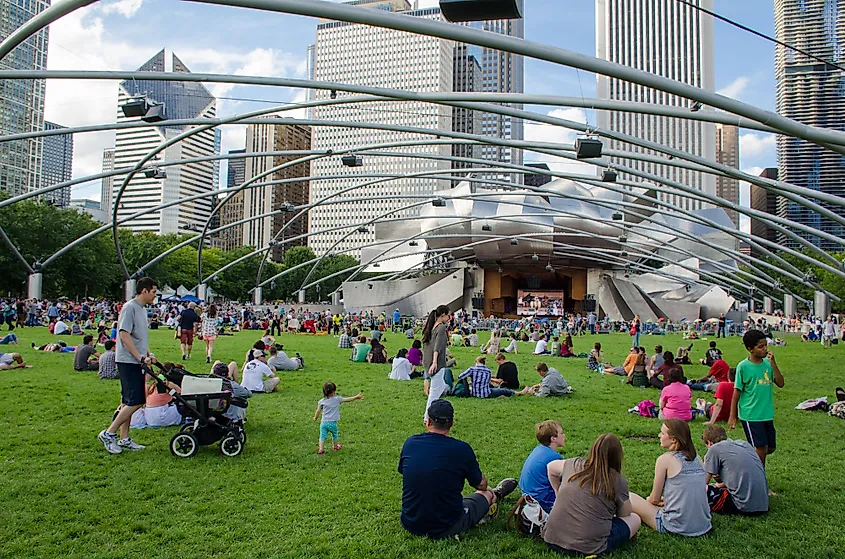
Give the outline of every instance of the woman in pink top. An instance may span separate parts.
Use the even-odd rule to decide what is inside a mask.
[[[182,417],[177,408],[169,392],[159,393],[155,381],[147,386],[146,395],[146,403],[144,407],[138,410],[133,414],[130,427],[134,428],[155,427],[178,425],[182,422]],[[176,385],[168,382],[168,387],[180,393],[180,388]]]
[[[677,367],[670,370],[660,395],[659,404],[660,411],[658,417],[663,420],[675,418],[687,421],[692,420],[691,397],[691,388],[682,381],[683,374]]]

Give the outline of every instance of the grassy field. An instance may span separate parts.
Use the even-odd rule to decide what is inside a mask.
[[[426,558],[553,557],[541,542],[528,540],[505,528],[504,514],[490,525],[474,529],[461,541],[434,542],[408,535],[399,524],[401,478],[396,471],[399,449],[409,435],[420,432],[424,401],[421,381],[395,382],[386,380],[390,365],[351,364],[333,337],[282,336],[287,350],[302,352],[308,366],[304,371],[284,374],[278,394],[256,396],[250,401],[247,448],[239,458],[226,458],[215,447],[204,447],[193,460],[173,458],[167,447],[175,428],[132,431],[146,451],[110,456],[95,437],[106,426],[119,399],[119,383],[72,371],[72,355],[36,353],[28,344],[51,341],[46,329],[22,329],[19,350],[35,368],[0,372],[2,495],[0,518],[0,557],[283,557],[379,557]],[[636,542],[610,556],[616,558],[686,557],[731,558],[842,557],[845,549],[845,494],[842,490],[845,423],[820,412],[796,411],[793,406],[807,398],[833,394],[835,386],[843,385],[843,346],[827,351],[791,337],[787,347],[775,349],[787,386],[775,393],[779,450],[768,460],[770,485],[779,495],[771,500],[771,512],[763,518],[714,518],[714,535],[690,540],[654,533],[644,526]],[[584,454],[596,436],[609,431],[621,436],[625,452],[624,472],[634,492],[649,493],[655,460],[661,451],[656,439],[660,421],[631,415],[625,411],[645,397],[656,400],[657,392],[624,386],[619,378],[588,373],[584,360],[550,360],[577,391],[568,397],[549,399],[526,397],[487,401],[457,399],[455,436],[471,443],[490,482],[519,474],[523,460],[534,446],[533,424],[548,418],[560,419],[567,434],[566,457]],[[310,421],[324,381],[336,382],[342,395],[364,392],[366,400],[343,405],[340,426],[342,451],[316,455],[318,426]],[[215,357],[240,362],[257,334],[243,333],[218,340]],[[151,347],[161,360],[179,359],[179,348],[170,331],[153,332]],[[622,334],[598,337],[612,362],[622,362],[631,338]],[[523,384],[537,382],[530,343],[515,357]],[[731,366],[746,356],[738,337],[719,344]],[[674,350],[680,337],[642,337],[649,351],[656,342]],[[475,351],[457,348],[458,368],[471,365]],[[207,372],[201,349],[187,367],[195,372]],[[693,423],[693,437],[702,453],[702,420]],[[387,335],[389,353],[406,343],[400,336]],[[576,351],[587,351],[595,338],[576,339]],[[687,365],[688,377],[705,372],[705,368]],[[692,354],[699,358],[707,343],[698,341]]]

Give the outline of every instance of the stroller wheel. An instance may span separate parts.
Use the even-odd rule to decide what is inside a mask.
[[[194,429],[194,425],[193,423],[189,423],[183,425],[180,430],[181,433],[191,433]]]
[[[173,436],[170,443],[170,450],[173,455],[182,458],[189,458],[193,456],[198,452],[199,444],[193,434],[180,432]]]
[[[221,440],[220,447],[220,452],[226,456],[232,457],[240,455],[242,452],[244,447],[244,443],[240,437],[235,435],[229,434]]]

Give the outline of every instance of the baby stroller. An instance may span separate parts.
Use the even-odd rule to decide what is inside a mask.
[[[181,367],[168,363],[162,365],[156,362],[158,373],[147,367],[145,372],[155,379],[159,392],[169,391],[177,403],[178,410],[188,422],[171,438],[170,447],[172,455],[183,458],[190,458],[196,454],[200,446],[207,446],[220,441],[220,452],[228,457],[237,456],[242,453],[246,440],[246,435],[241,422],[230,419],[224,415],[232,404],[246,409],[248,404],[245,399],[233,397],[230,380],[210,375],[195,375]],[[168,381],[182,388],[182,394],[178,393],[167,386]]]

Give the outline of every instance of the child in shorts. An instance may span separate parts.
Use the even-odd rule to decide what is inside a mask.
[[[320,434],[318,450],[318,454],[324,454],[324,444],[328,435],[331,434],[333,441],[333,450],[338,451],[343,447],[338,441],[338,427],[337,423],[340,418],[340,404],[356,400],[361,400],[365,397],[360,393],[353,397],[344,398],[336,393],[337,389],[336,385],[331,382],[326,382],[323,387],[323,398],[318,401],[317,407],[312,421],[316,422],[318,417],[322,412],[322,418],[320,426]]]
[[[743,342],[750,356],[738,364],[735,373],[734,392],[728,424],[728,429],[734,429],[739,418],[748,441],[755,449],[764,467],[767,455],[773,453],[776,448],[776,434],[773,422],[774,415],[773,392],[773,384],[781,388],[784,386],[784,378],[776,363],[774,354],[768,350],[766,334],[758,330],[748,330],[743,337]]]

